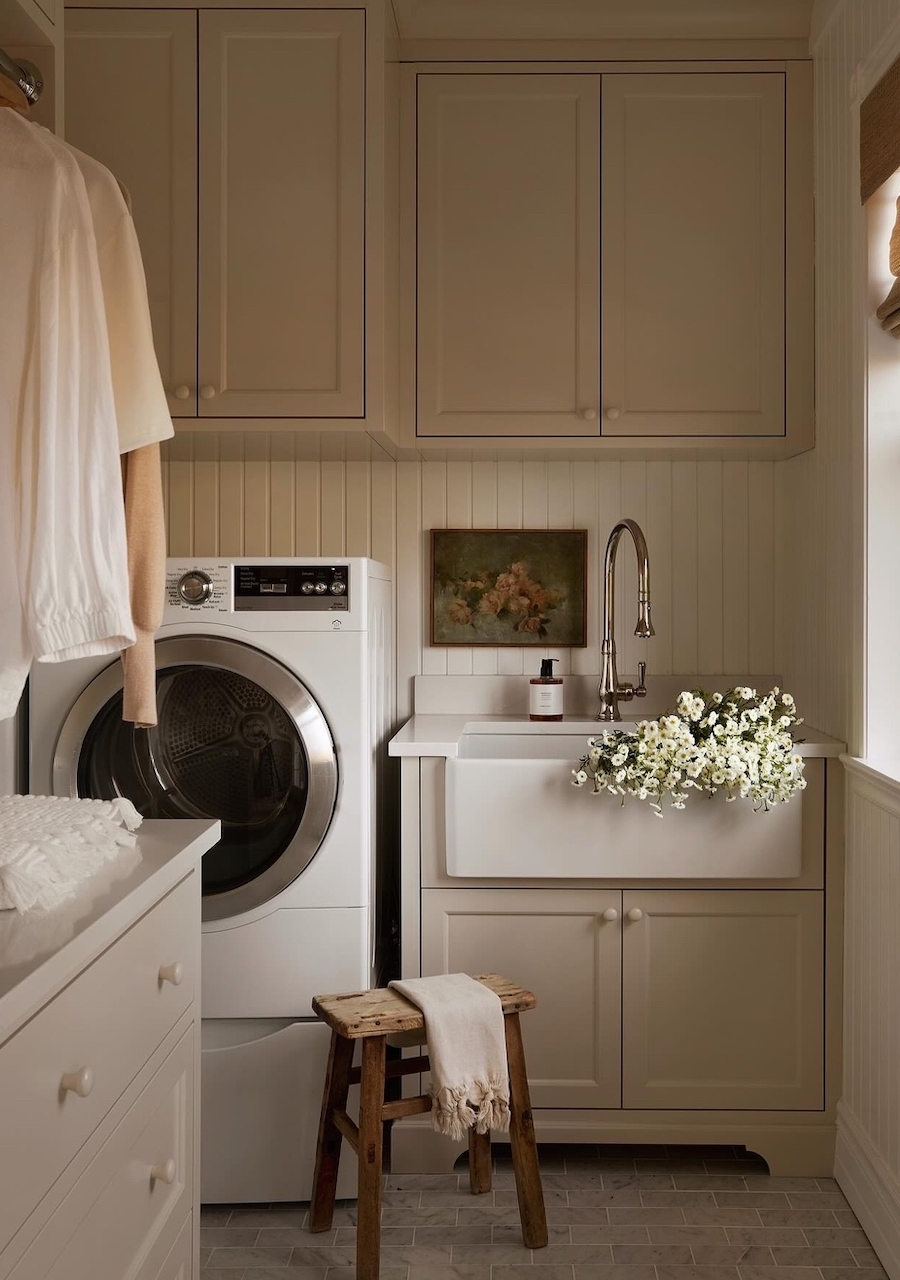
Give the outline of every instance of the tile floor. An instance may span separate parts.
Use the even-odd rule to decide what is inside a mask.
[[[472,1198],[464,1159],[447,1175],[386,1175],[383,1201],[381,1280],[885,1280],[885,1273],[836,1184],[830,1179],[769,1177],[764,1162],[737,1147],[615,1147],[543,1145],[539,1151],[550,1238],[546,1249],[530,1251],[521,1244],[513,1176],[505,1148],[497,1149],[493,1192]],[[313,1235],[307,1229],[307,1205],[204,1206],[201,1219],[201,1280],[350,1280],[354,1277],[355,1202],[338,1203],[332,1231]]]

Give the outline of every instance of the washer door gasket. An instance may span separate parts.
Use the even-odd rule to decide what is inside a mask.
[[[55,793],[98,798],[129,797],[146,817],[222,819],[223,837],[203,858],[203,919],[216,920],[239,915],[275,897],[305,870],[319,849],[332,819],[338,792],[338,769],[335,745],[324,714],[300,679],[275,659],[244,642],[203,635],[163,638],[156,646],[159,723],[154,730],[137,729],[121,720],[122,674],[118,660],[103,670],[83,691],[62,726],[52,764]]]

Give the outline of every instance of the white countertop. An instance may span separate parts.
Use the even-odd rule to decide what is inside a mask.
[[[80,886],[75,895],[51,912],[34,911],[22,914],[12,910],[0,911],[0,1039],[9,1035],[108,946],[112,938],[136,921],[196,866],[202,856],[221,836],[219,821],[193,820],[145,820],[139,829],[136,849],[122,849],[122,855]]]
[[[465,732],[508,734],[524,733],[535,734],[583,734],[585,738],[597,736],[605,729],[614,729],[621,726],[577,717],[566,717],[562,721],[532,722],[526,716],[499,718],[495,715],[468,715],[421,714],[412,716],[389,742],[388,750],[390,756],[431,756],[454,757],[458,756],[461,735]],[[845,744],[803,723],[798,729],[797,753],[809,757],[838,757],[846,750]],[[625,720],[622,725],[634,723]]]

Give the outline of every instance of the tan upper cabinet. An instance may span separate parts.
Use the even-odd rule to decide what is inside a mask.
[[[68,20],[67,136],[110,166],[131,192],[148,282],[157,349],[174,416],[227,418],[360,418],[364,414],[363,337],[365,201],[365,23],[361,10],[73,10]]]
[[[597,447],[720,448],[792,453],[812,446],[812,275],[810,81],[806,64],[766,64],[722,71],[719,64],[691,64],[688,70],[598,68],[593,74],[544,71],[420,72],[416,77],[416,436],[421,440],[529,438],[536,444],[589,437]]]
[[[197,250],[196,13],[192,11],[154,10],[71,9],[66,16],[66,138],[108,166],[128,191],[143,258],[157,358],[173,417],[196,415]]]
[[[784,74],[716,74],[604,75],[602,112],[601,429],[605,435],[776,436],[784,434],[785,340]]]
[[[421,75],[418,84],[418,163],[417,418],[419,435],[517,435],[596,434],[599,345],[598,280],[599,78],[592,75]]]
[[[292,417],[361,417],[363,413],[364,73],[364,15],[359,11],[215,11],[200,13],[200,262],[198,374],[201,416]]]

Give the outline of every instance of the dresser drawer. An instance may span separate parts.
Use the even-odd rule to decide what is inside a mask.
[[[194,872],[134,925],[0,1049],[0,1095],[3,1101],[4,1190],[0,1200],[0,1252],[166,1035],[191,1004],[196,990],[200,923],[198,874]]]
[[[10,1274],[8,1280],[116,1280],[159,1273],[160,1258],[168,1258],[188,1219],[189,1240],[193,1173],[194,1027],[188,1029]],[[178,1275],[180,1263],[172,1259],[173,1275]]]

